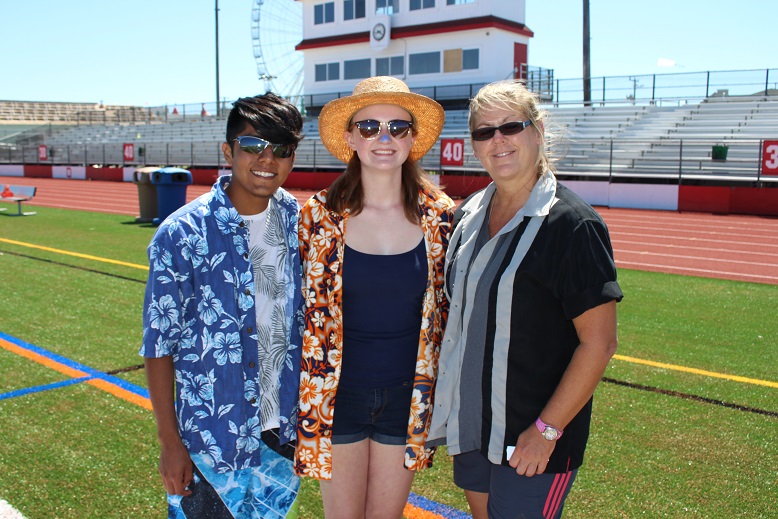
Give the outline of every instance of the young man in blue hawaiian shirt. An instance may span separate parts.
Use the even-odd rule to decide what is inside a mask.
[[[223,153],[233,173],[218,179],[212,190],[172,214],[161,224],[148,248],[150,268],[144,303],[142,356],[144,356],[149,390],[161,447],[159,470],[168,496],[170,518],[218,517],[259,518],[295,517],[298,482],[292,463],[296,425],[301,349],[301,269],[297,237],[299,205],[295,198],[280,187],[292,170],[296,147],[302,137],[302,118],[295,106],[273,94],[237,99],[229,116]]]

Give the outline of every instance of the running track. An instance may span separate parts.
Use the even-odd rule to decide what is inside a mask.
[[[610,229],[617,267],[631,269],[762,283],[778,285],[778,219],[752,216],[720,215],[596,207]],[[138,187],[129,182],[110,182],[56,179],[0,177],[0,184],[20,184],[36,186],[39,190],[30,205],[138,216]],[[187,187],[187,200],[191,200],[209,190],[209,186],[192,185]],[[18,224],[18,219],[2,218],[0,222],[0,235],[4,226]],[[291,191],[303,203],[311,196],[311,192]],[[1,204],[13,212],[16,208],[10,204]]]

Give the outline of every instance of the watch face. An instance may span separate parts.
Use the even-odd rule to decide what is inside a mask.
[[[380,40],[384,37],[385,33],[385,28],[384,24],[380,23],[379,23],[374,26],[373,31],[373,35],[374,39],[379,40]]]
[[[545,439],[551,441],[556,440],[558,436],[559,435],[557,430],[551,427],[546,427],[542,434]]]

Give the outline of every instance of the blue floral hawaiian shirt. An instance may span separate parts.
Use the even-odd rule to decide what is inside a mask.
[[[150,268],[144,303],[142,356],[155,358],[173,355],[176,385],[176,410],[181,438],[191,453],[208,453],[217,471],[237,470],[260,464],[260,443],[259,355],[254,293],[255,283],[248,247],[249,239],[247,227],[224,191],[232,176],[220,178],[209,192],[175,212],[160,225],[148,248]],[[301,267],[298,243],[299,203],[287,192],[279,188],[269,203],[269,211],[275,211],[283,228],[288,252],[284,268],[288,346],[280,382],[280,436],[283,444],[296,438],[301,351]]]

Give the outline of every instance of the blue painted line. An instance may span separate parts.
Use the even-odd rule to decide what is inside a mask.
[[[0,400],[6,399],[63,387],[87,381],[96,378],[104,380],[142,397],[149,399],[148,391],[144,388],[128,382],[122,379],[99,371],[87,366],[4,333],[0,330],[0,338],[19,347],[38,354],[68,367],[87,373],[90,376],[71,379],[55,383],[18,390],[0,394]],[[438,515],[445,519],[471,519],[470,515],[452,507],[432,501],[416,494],[411,493],[408,500],[410,504],[416,507]]]
[[[32,387],[0,394],[0,400],[12,398],[40,392],[64,387],[84,382],[93,378],[94,377],[79,377],[81,378],[70,379],[55,383]]]
[[[127,391],[148,399],[149,395],[147,389],[124,380],[118,377],[101,372],[95,369],[77,362],[14,337],[6,334],[0,331],[0,338],[19,347],[38,354],[42,356],[71,368],[85,372],[92,378],[98,378],[117,386]]]
[[[416,507],[438,515],[446,519],[472,519],[472,516],[460,510],[428,499],[414,493],[411,493],[407,502]]]

